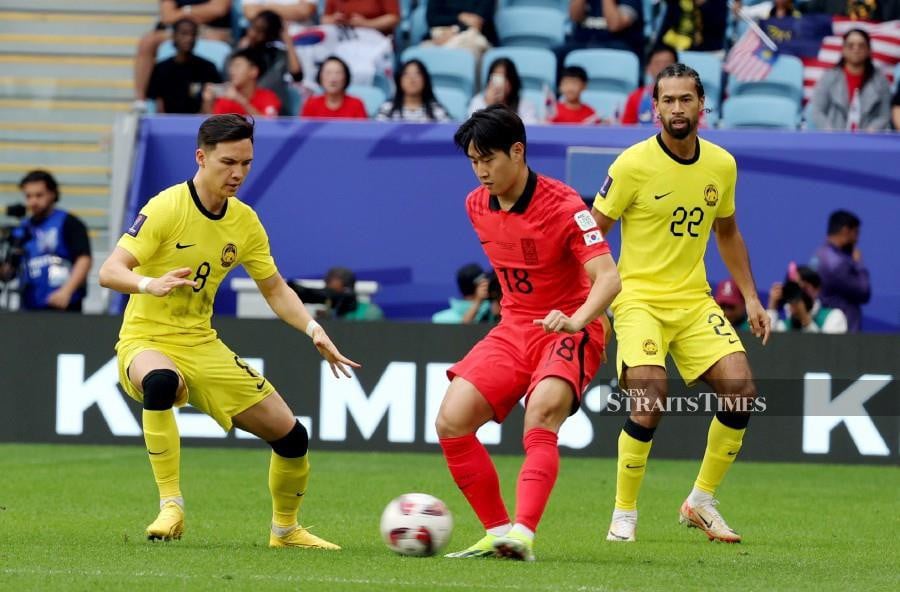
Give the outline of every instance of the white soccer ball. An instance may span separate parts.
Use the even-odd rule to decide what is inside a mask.
[[[390,549],[404,556],[431,556],[441,551],[449,541],[452,530],[452,517],[446,505],[436,497],[421,493],[409,493],[400,496],[390,502],[382,513],[380,528],[383,540]]]

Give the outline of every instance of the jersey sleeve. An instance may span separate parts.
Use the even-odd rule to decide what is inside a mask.
[[[735,200],[735,192],[737,173],[737,168],[735,160],[732,156],[729,160],[723,191],[721,204],[717,210],[716,215],[717,218],[725,218],[734,215],[736,209]]]
[[[568,200],[562,205],[557,227],[560,239],[565,243],[578,261],[583,264],[597,256],[610,253],[610,249],[593,217],[581,201],[580,197],[573,195],[572,200]]]
[[[636,193],[634,185],[628,173],[628,167],[621,154],[609,168],[607,176],[596,196],[593,204],[594,208],[606,216],[617,221],[635,199]]]
[[[266,279],[276,274],[278,270],[271,255],[268,236],[257,215],[252,212],[252,223],[248,232],[246,253],[241,259],[241,263],[251,278],[257,281]]]
[[[130,228],[122,236],[116,245],[121,247],[133,255],[141,265],[147,263],[158,249],[161,244],[168,238],[177,225],[177,214],[168,201],[155,196],[140,211]]]

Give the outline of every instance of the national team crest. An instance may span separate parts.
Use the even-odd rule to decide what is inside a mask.
[[[709,207],[713,207],[717,204],[719,196],[717,187],[713,184],[710,184],[705,187],[704,192],[704,198],[706,203]]]
[[[651,356],[658,354],[658,347],[654,340],[650,339],[645,339],[642,345],[643,350],[646,355]]]
[[[232,243],[228,243],[223,249],[221,256],[221,265],[226,268],[231,267],[237,259],[237,247]]]

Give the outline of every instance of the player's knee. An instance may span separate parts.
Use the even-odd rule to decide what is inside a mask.
[[[297,420],[294,426],[288,434],[277,440],[268,442],[276,454],[284,458],[299,458],[305,456],[308,451],[308,433],[305,427]]]
[[[147,373],[141,383],[143,392],[143,408],[149,410],[166,410],[172,408],[175,402],[177,395],[179,383],[179,378],[177,373],[170,369],[156,369]]]

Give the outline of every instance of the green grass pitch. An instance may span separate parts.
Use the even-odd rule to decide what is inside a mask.
[[[699,463],[651,460],[642,492],[637,544],[616,544],[603,541],[611,510],[615,474],[614,460],[563,458],[560,477],[538,534],[535,564],[495,560],[404,559],[389,552],[377,533],[381,510],[391,498],[404,492],[424,491],[442,498],[453,511],[455,524],[450,550],[465,547],[481,535],[477,520],[454,485],[439,454],[312,453],[313,476],[301,519],[320,535],[345,547],[339,552],[267,549],[270,504],[266,484],[268,450],[182,449],[182,482],[187,504],[186,532],[181,542],[149,543],[141,534],[156,513],[155,487],[144,451],[139,447],[57,446],[0,444],[0,591],[125,590],[129,592],[170,590],[435,591],[503,591],[736,590],[900,590],[900,471],[895,467],[864,467],[737,462],[719,495],[724,516],[745,538],[743,545],[710,544],[700,532],[677,525],[677,509],[691,486]],[[496,457],[506,500],[512,502],[520,457]]]

